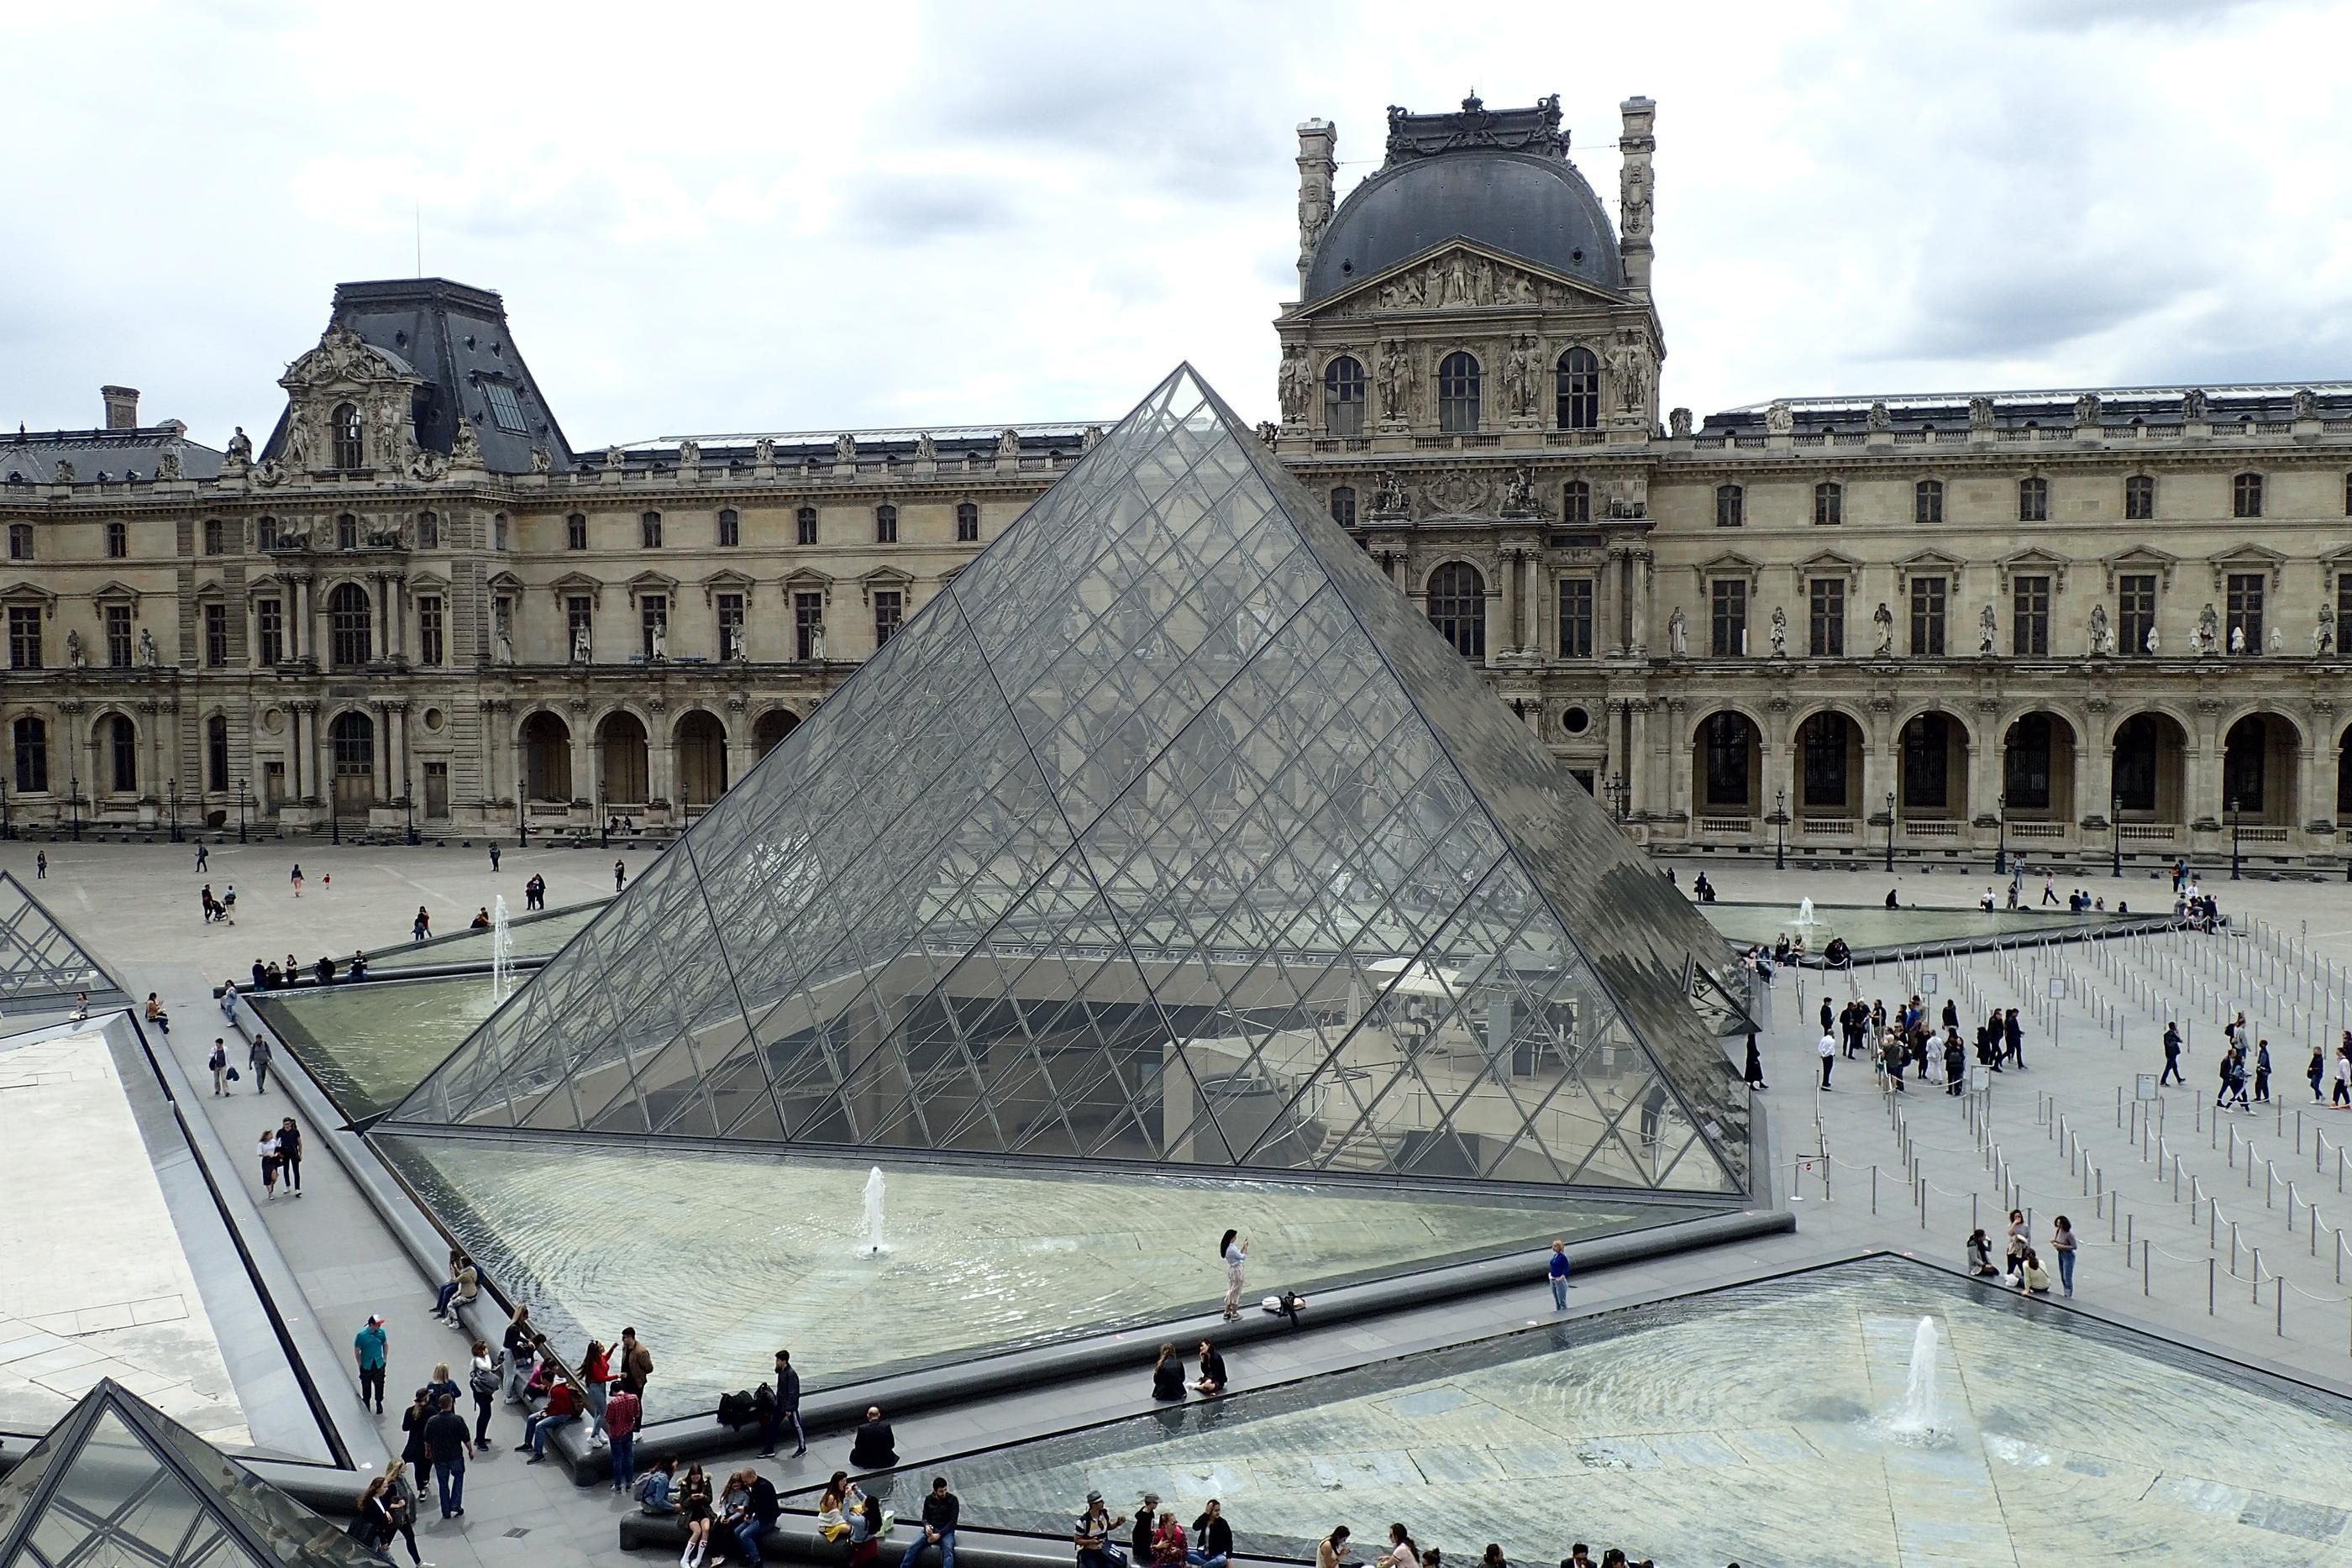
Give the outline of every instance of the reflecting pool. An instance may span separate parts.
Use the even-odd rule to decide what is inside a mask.
[[[492,931],[468,929],[455,935],[437,937],[420,944],[403,944],[373,951],[367,956],[371,971],[381,976],[422,967],[490,962]],[[599,901],[546,912],[516,916],[510,920],[513,957],[522,962],[549,958],[600,913],[607,901]]]
[[[495,1009],[492,983],[485,975],[310,988],[262,994],[249,998],[291,1052],[347,1115],[357,1119],[389,1110],[443,1061]]]
[[[1163,1413],[955,1461],[950,1471],[968,1523],[1025,1530],[1063,1541],[1090,1487],[1129,1513],[1145,1490],[1160,1492],[1188,1528],[1208,1497],[1219,1498],[1242,1551],[1311,1558],[1314,1540],[1344,1522],[1369,1553],[1393,1520],[1450,1560],[1474,1564],[1490,1540],[1514,1563],[1558,1562],[1575,1540],[1667,1563],[1802,1563],[1821,1568],[1940,1568],[1948,1563],[2221,1563],[2262,1568],[2342,1560],[2348,1521],[2339,1479],[2352,1458],[2347,1403],[2053,1311],[2021,1312],[2012,1296],[1899,1265],[1865,1264],[1594,1320]],[[1921,1317],[1936,1325],[1933,1438],[1909,1441],[1888,1433],[1883,1418],[1904,1403]]]
[[[1832,937],[1843,936],[1853,949],[1863,950],[1953,942],[2078,933],[2108,927],[2119,917],[2106,914],[2085,914],[1931,907],[1887,909],[1879,906],[1822,904],[1814,906],[1814,925],[1800,927],[1796,905],[1721,902],[1698,905],[1701,914],[1725,936],[1737,943],[1771,945],[1780,936],[1804,936],[1809,953],[1818,954]]]
[[[1463,1195],[1209,1179],[978,1169],[886,1161],[885,1252],[870,1253],[864,1191],[869,1165],[771,1155],[378,1134],[373,1140],[509,1294],[520,1297],[566,1353],[634,1324],[660,1364],[650,1399],[657,1419],[712,1408],[719,1393],[760,1382],[779,1345],[790,1347],[811,1388],[1213,1308],[1225,1289],[1215,1242],[1228,1225],[1250,1237],[1247,1299],[1525,1249],[1536,1294],[1547,1241],[1685,1218],[1689,1211],[1499,1195]],[[1139,1339],[1139,1377],[1155,1348]]]

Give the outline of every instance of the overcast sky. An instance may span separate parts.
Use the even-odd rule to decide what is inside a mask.
[[[2352,6],[2065,0],[2064,5],[1523,6],[1486,15],[1413,5],[749,5],[256,4],[10,7],[7,221],[0,225],[0,419],[40,428],[97,423],[101,382],[141,386],[145,418],[183,417],[206,443],[272,423],[282,367],[317,340],[337,280],[402,276],[423,270],[502,291],[520,347],[577,448],[674,434],[1112,417],[1187,357],[1252,418],[1272,413],[1276,308],[1296,293],[1295,124],[1318,114],[1338,122],[1343,193],[1379,162],[1385,104],[1444,110],[1472,88],[1498,108],[1560,92],[1578,163],[1614,212],[1618,100],[1643,92],[1659,100],[1655,287],[1667,340],[1663,402],[1711,410],[1786,395],[2352,377],[2352,161],[2344,157]]]

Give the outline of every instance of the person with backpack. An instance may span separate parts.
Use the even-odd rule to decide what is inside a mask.
[[[272,1049],[267,1035],[257,1030],[251,1040],[248,1050],[248,1063],[254,1073],[257,1094],[267,1093],[267,1078],[272,1060]]]
[[[222,1097],[227,1093],[226,1084],[229,1061],[224,1037],[216,1037],[207,1065],[213,1075],[215,1097]]]
[[[489,1436],[489,1428],[495,1401],[503,1382],[499,1353],[493,1353],[487,1340],[477,1337],[472,1343],[468,1385],[476,1407],[475,1446],[484,1458],[492,1453]]]

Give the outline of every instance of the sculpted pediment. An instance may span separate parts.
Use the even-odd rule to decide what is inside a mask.
[[[1608,292],[1464,240],[1443,243],[1298,312],[1301,318],[1328,319],[1482,308],[1570,309],[1584,306],[1612,306],[1624,302]]]
[[[393,354],[365,343],[355,330],[331,325],[324,333],[319,345],[296,360],[278,382],[289,393],[336,385],[373,386],[384,381],[414,385],[423,381],[414,369]]]

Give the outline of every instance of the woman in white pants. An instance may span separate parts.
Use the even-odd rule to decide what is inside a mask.
[[[1239,1318],[1241,1295],[1244,1288],[1247,1239],[1235,1230],[1229,1228],[1221,1239],[1219,1252],[1225,1265],[1228,1280],[1228,1287],[1224,1306],[1224,1319],[1230,1321]]]

